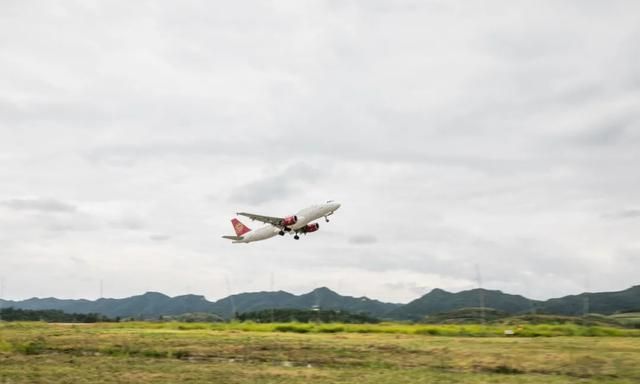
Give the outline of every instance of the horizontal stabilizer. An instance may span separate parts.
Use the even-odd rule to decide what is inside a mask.
[[[223,238],[231,240],[235,240],[238,241],[243,239],[243,237],[241,236],[222,236]]]

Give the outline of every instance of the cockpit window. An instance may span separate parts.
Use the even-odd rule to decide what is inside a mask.
[[[326,203],[331,203],[335,200],[327,200]]]

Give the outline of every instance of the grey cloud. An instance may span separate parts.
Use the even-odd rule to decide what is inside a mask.
[[[245,185],[232,192],[232,195],[230,201],[235,202],[253,204],[258,205],[278,198],[285,199],[293,192],[293,188],[289,185],[284,177],[276,176],[276,177],[259,180]]]
[[[608,213],[603,215],[603,218],[610,219],[631,219],[640,218],[640,209],[626,209],[615,212]]]
[[[625,145],[637,143],[640,136],[637,132],[640,127],[640,117],[635,114],[629,114],[625,115],[621,115],[604,118],[597,126],[579,133],[574,136],[577,143],[592,146],[606,146]]]
[[[163,242],[168,240],[172,238],[170,237],[172,236],[159,234],[155,234],[149,236],[150,239],[156,242]]]
[[[383,137],[366,146],[360,145],[355,138],[343,137],[341,141],[318,140],[311,135],[306,137],[315,143],[308,146],[296,139],[284,137],[273,140],[265,140],[262,145],[256,145],[255,141],[245,141],[241,139],[233,143],[222,141],[182,142],[160,142],[148,144],[98,147],[84,153],[84,158],[93,163],[102,163],[122,167],[130,167],[142,161],[152,161],[167,160],[182,162],[198,157],[213,159],[227,159],[238,156],[238,147],[243,148],[243,157],[249,161],[259,161],[265,155],[274,163],[288,163],[292,158],[317,157],[324,158],[326,163],[343,160],[387,163],[391,162],[411,164],[418,166],[437,166],[451,168],[466,168],[492,174],[504,172],[515,173],[530,172],[541,169],[537,159],[522,156],[501,158],[465,153],[458,154],[429,152],[422,145],[429,138],[414,137],[400,138],[389,141]],[[272,197],[281,193],[289,194],[290,188],[274,184],[284,179],[275,174],[245,185],[267,190]],[[294,167],[288,181],[292,183],[294,176],[306,181],[307,177],[298,173]],[[240,201],[247,202],[262,203],[272,199],[244,198]],[[313,172],[320,172],[316,167]],[[303,159],[299,164],[305,164]],[[244,192],[239,192],[242,197]]]
[[[17,198],[0,202],[3,205],[13,210],[28,211],[34,211],[46,213],[65,213],[76,212],[77,208],[75,205],[58,200],[49,198]]]
[[[155,160],[159,158],[179,158],[199,156],[211,157],[222,156],[226,156],[238,153],[236,148],[237,144],[226,142],[223,140],[201,140],[195,141],[185,140],[163,141],[155,140],[149,143],[110,145],[101,145],[88,150],[83,151],[83,156],[89,161],[95,163],[105,163],[113,165],[129,166],[143,160]]]
[[[128,216],[118,219],[120,220],[110,221],[110,225],[114,228],[129,230],[140,230],[146,228],[146,223],[142,219],[135,217]]]
[[[72,256],[68,258],[71,261],[75,264],[82,266],[88,265],[87,261],[83,258],[81,257]]]
[[[92,231],[96,230],[100,228],[96,223],[83,221],[61,221],[55,220],[45,224],[47,230],[54,232],[75,232]]]
[[[309,184],[316,182],[323,176],[320,170],[310,166],[303,162],[299,162],[289,166],[274,174],[257,180],[244,185],[234,190],[229,201],[249,204],[258,205],[277,199],[284,199],[291,196],[298,191],[300,187]]]
[[[39,216],[36,223],[34,223],[34,227],[44,226],[48,231],[61,233],[70,232],[85,232],[97,231],[104,227],[99,217],[95,216],[79,211],[69,215],[53,215]]]
[[[438,287],[432,287],[419,284],[415,282],[401,282],[397,283],[389,283],[383,284],[391,290],[403,290],[403,291],[407,290],[413,292],[416,298],[420,297],[427,293],[434,288],[440,288]]]
[[[354,244],[362,245],[375,244],[378,240],[375,236],[369,235],[355,235],[348,238],[349,243]]]
[[[596,145],[607,145],[614,144],[619,141],[625,137],[625,127],[620,125],[610,125],[592,131],[581,137],[581,141],[587,144]]]

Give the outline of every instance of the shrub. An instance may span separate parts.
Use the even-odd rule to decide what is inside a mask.
[[[318,329],[318,332],[325,333],[340,333],[345,331],[345,328],[342,326],[323,326]]]
[[[177,350],[172,353],[172,356],[177,359],[183,359],[187,358],[191,356],[191,354],[189,351],[185,350]]]
[[[275,326],[274,331],[279,332],[288,332],[303,333],[307,333],[310,331],[310,327],[301,325],[289,324],[282,324],[282,325]]]
[[[34,340],[26,343],[27,344],[20,344],[15,347],[16,350],[26,355],[37,355],[43,353],[46,349],[46,343],[44,337],[39,337]]]

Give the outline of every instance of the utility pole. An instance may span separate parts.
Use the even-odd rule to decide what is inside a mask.
[[[476,271],[476,275],[479,291],[480,308],[480,312],[482,324],[485,324],[485,300],[484,293],[482,287],[482,280],[479,267],[476,263],[475,267]]]
[[[586,292],[584,293],[583,304],[583,316],[587,316],[589,312],[590,308],[589,309],[590,304],[589,299],[589,294],[590,284],[588,276],[586,279]]]
[[[589,312],[589,297],[588,293],[586,293],[583,299],[583,316],[587,316]]]
[[[272,271],[270,274],[270,288],[271,294],[274,294],[274,274]],[[273,323],[274,323],[274,309],[272,304],[272,306],[270,316],[270,322]]]
[[[0,276],[0,323],[2,320],[2,311],[3,307],[4,291],[5,286],[4,285],[4,277]]]
[[[228,276],[225,276],[225,280],[229,301],[230,299],[231,309],[231,318],[233,321],[236,317],[236,310],[235,303],[233,297],[231,293],[231,287],[230,282]]]

